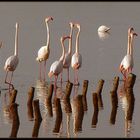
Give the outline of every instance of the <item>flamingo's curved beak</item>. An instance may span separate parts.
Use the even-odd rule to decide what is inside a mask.
[[[109,28],[104,31],[107,32],[112,28]]]
[[[138,34],[136,33],[132,33],[136,36],[138,36]]]
[[[49,18],[52,20],[53,20],[53,17]]]

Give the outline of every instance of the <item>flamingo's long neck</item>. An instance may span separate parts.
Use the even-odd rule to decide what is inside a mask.
[[[15,40],[15,51],[14,55],[18,56],[18,27],[16,27]]]
[[[130,49],[130,54],[133,58],[133,42],[134,36],[133,34],[131,38]]]
[[[79,40],[80,28],[79,30],[76,37],[76,51],[74,52],[79,53]]]
[[[131,33],[128,33],[128,43],[127,50],[127,54],[130,54],[130,48],[131,36],[129,34]]]
[[[72,39],[73,27],[71,27],[70,33],[69,37],[70,35],[69,44],[69,48],[68,53],[71,54],[72,52]]]
[[[64,40],[61,41],[62,50],[62,54],[59,60],[62,61],[64,60],[65,53]]]
[[[50,32],[48,24],[48,22],[46,22],[47,34],[47,44],[46,42],[47,49],[49,49],[50,43]]]

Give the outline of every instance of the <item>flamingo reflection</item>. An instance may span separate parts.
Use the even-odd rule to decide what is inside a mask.
[[[79,86],[74,86],[74,95],[71,102],[72,109],[73,123],[73,132],[75,137],[79,136],[78,135],[78,132],[82,131],[82,125],[84,114],[84,110],[83,106],[82,97],[84,95],[79,95],[78,92]]]
[[[125,122],[125,137],[130,137],[132,129],[132,120],[134,108],[134,104],[135,98],[134,99],[133,89],[129,88],[126,88],[126,82],[123,82],[120,88],[119,93],[119,97],[122,108],[123,112],[124,110]]]

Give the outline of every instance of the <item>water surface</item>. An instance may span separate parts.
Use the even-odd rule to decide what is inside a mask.
[[[0,137],[9,137],[11,132],[12,126],[11,120],[8,117],[4,112],[4,108],[8,103],[9,99],[7,90],[3,90],[8,87],[4,84],[5,72],[3,69],[5,61],[8,57],[14,53],[14,46],[15,24],[17,21],[19,24],[19,64],[14,74],[13,82],[15,87],[18,91],[16,102],[19,104],[18,111],[20,122],[19,131],[18,129],[17,137],[32,137],[32,133],[34,124],[34,121],[29,121],[27,113],[27,95],[29,87],[34,86],[35,88],[35,99],[39,99],[40,104],[41,114],[43,119],[40,126],[38,137],[42,138],[53,137],[98,137],[96,138],[105,137],[126,137],[125,130],[125,116],[120,101],[119,101],[115,125],[111,125],[109,121],[110,117],[111,109],[110,91],[112,87],[112,81],[115,76],[122,78],[122,76],[118,69],[120,63],[123,57],[126,53],[127,43],[127,29],[132,26],[138,34],[138,36],[134,42],[134,67],[133,72],[137,77],[134,89],[135,103],[132,124],[132,128],[129,137],[139,137],[139,128],[140,124],[139,117],[140,112],[139,109],[140,103],[139,101],[140,97],[139,92],[140,78],[140,73],[139,69],[140,65],[139,61],[140,59],[139,37],[140,29],[140,22],[139,18],[140,12],[139,8],[140,4],[139,2],[0,2],[0,40],[2,40],[4,45],[0,51],[0,84],[1,88],[0,105]],[[53,130],[55,123],[55,114],[53,117],[49,117],[44,102],[46,94],[44,88],[40,88],[37,86],[39,75],[39,66],[36,59],[38,49],[46,43],[46,35],[45,18],[48,16],[53,16],[54,20],[50,25],[51,53],[48,61],[47,62],[46,73],[48,73],[51,64],[61,56],[61,50],[60,37],[64,35],[68,35],[70,30],[69,25],[70,20],[81,24],[80,42],[80,52],[83,58],[82,67],[79,72],[80,85],[78,90],[78,94],[81,94],[83,80],[89,80],[89,85],[87,93],[87,102],[88,110],[84,114],[82,125],[82,132],[75,134],[73,131],[73,113],[67,115],[62,107],[63,115],[63,123],[62,132],[59,134],[54,134]],[[103,88],[102,94],[104,109],[99,111],[98,122],[96,128],[92,128],[91,124],[94,110],[92,99],[92,93],[96,90],[97,84],[100,79],[104,79],[105,81]],[[110,34],[106,39],[102,40],[99,38],[97,30],[99,26],[104,24],[111,27]],[[75,49],[75,39],[76,31],[74,31],[73,40],[73,53]],[[70,68],[70,79],[73,83],[73,70]],[[51,80],[47,75],[47,80],[44,85],[50,84]],[[73,88],[71,95],[71,104],[73,98],[74,90]],[[67,79],[65,70],[63,76],[64,81]],[[67,122],[70,125],[67,133]],[[63,86],[65,89],[65,82]]]

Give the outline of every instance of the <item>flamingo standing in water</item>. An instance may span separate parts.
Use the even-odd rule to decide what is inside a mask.
[[[7,59],[5,63],[4,69],[6,72],[5,83],[8,84],[9,84],[9,90],[11,85],[13,90],[14,88],[13,84],[11,84],[11,83],[13,75],[13,73],[15,70],[19,62],[18,53],[18,33],[19,25],[20,24],[16,23],[16,27],[15,40],[15,50],[14,55],[13,55],[8,58]],[[7,80],[8,72],[12,71],[10,72],[12,72],[11,75],[10,81],[8,82]]]
[[[55,92],[56,90],[56,85],[58,77],[58,76],[63,70],[63,62],[65,54],[64,40],[69,39],[71,38],[68,36],[64,36],[66,37],[61,37],[61,41],[60,39],[62,47],[62,54],[59,60],[56,61],[52,63],[51,67],[50,68],[50,73],[49,71],[48,75],[50,79],[54,74],[55,78]]]
[[[42,71],[41,67],[43,66],[41,64],[44,60],[44,79],[45,81],[45,77],[46,73],[45,75],[46,66],[46,62],[49,57],[50,51],[50,32],[48,24],[49,20],[50,21],[54,19],[52,17],[48,17],[45,19],[47,31],[47,41],[46,46],[43,46],[39,49],[37,58],[36,59],[40,64],[40,80],[41,78],[41,71]]]
[[[68,76],[67,80],[69,83],[69,66],[70,68],[72,53],[71,55],[72,51],[72,36],[74,24],[72,22],[68,23],[70,24],[70,33],[69,37],[70,35],[69,43],[69,47],[68,51],[65,55],[63,63],[63,68],[67,69],[67,78]],[[62,72],[61,74],[61,82],[62,80]]]
[[[74,25],[78,28],[78,32],[76,38],[76,47],[75,52],[72,57],[71,64],[71,65],[74,70],[74,83],[75,85],[79,85],[78,78],[78,71],[79,69],[82,65],[82,56],[79,52],[79,42],[80,28],[80,24],[76,24]]]
[[[134,66],[133,59],[133,42],[134,36],[138,36],[137,35],[134,31],[133,33],[134,29],[133,28],[129,28],[128,31],[128,44],[127,53],[123,59],[121,63],[119,69],[120,67],[120,70],[124,77],[124,80],[126,80],[127,74],[132,72],[133,66]]]

